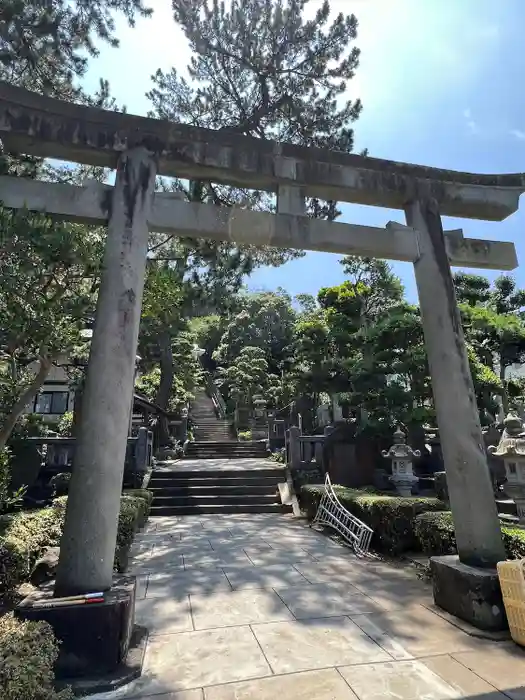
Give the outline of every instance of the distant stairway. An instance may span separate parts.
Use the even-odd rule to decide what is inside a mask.
[[[245,470],[162,471],[154,471],[148,487],[154,496],[151,512],[151,517],[197,514],[260,513],[291,512],[291,506],[282,505],[280,498],[278,484],[286,481],[284,469],[276,468],[262,468]]]
[[[223,418],[219,418],[217,414],[217,409],[212,399],[206,394],[204,390],[200,390],[196,395],[191,407],[191,416],[195,425],[194,432],[195,439],[200,442],[227,442],[232,440],[231,426],[228,420]]]
[[[235,459],[244,458],[263,459],[267,457],[268,453],[265,441],[256,442],[216,441],[198,441],[188,443],[186,451],[186,458],[197,459]]]

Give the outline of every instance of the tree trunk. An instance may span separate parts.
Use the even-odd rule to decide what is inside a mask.
[[[171,337],[169,333],[164,333],[159,337],[160,363],[161,377],[155,401],[161,408],[167,410],[172,390],[174,375],[173,355],[172,350]],[[158,422],[159,430],[159,438],[160,446],[169,444],[170,439],[168,421],[165,416],[159,416]]]
[[[45,357],[41,357],[39,370],[31,383],[14,404],[10,413],[3,424],[0,429],[0,452],[4,449],[8,440],[17,421],[23,413],[25,408],[36,395],[44,383],[48,375],[52,365],[52,359]]]
[[[82,379],[76,387],[74,394],[73,421],[72,419],[71,435],[74,437],[78,437],[78,430],[81,423],[82,415],[82,401],[85,381],[83,377]]]
[[[509,404],[508,395],[506,387],[505,380],[506,367],[500,357],[500,366],[499,377],[502,384],[502,391],[501,395],[502,399],[502,406],[505,417],[509,412]]]

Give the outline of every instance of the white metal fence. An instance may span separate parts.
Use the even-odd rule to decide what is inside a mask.
[[[373,532],[371,528],[362,522],[348,511],[340,502],[335,493],[328,474],[326,474],[325,483],[325,489],[314,518],[311,525],[326,525],[337,531],[354,550],[358,556],[367,556]]]

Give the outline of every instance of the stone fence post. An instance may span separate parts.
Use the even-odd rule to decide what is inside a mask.
[[[289,462],[288,466],[292,469],[296,469],[300,467],[301,463],[301,446],[299,440],[300,434],[301,436],[300,428],[296,426],[291,426],[288,431],[289,439],[289,447],[288,456]]]

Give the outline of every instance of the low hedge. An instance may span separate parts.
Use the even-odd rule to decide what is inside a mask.
[[[417,517],[415,521],[415,532],[423,552],[429,556],[452,554],[456,553],[456,543],[453,519],[450,510],[439,513],[425,513]],[[518,559],[525,558],[525,531],[518,528],[502,526],[501,530],[508,559]]]
[[[22,512],[9,516],[5,516],[0,521],[0,598],[12,595],[21,583],[28,580],[36,560],[42,555],[46,548],[59,546],[63,528],[67,501],[67,497],[63,496],[54,500],[52,506],[39,510]],[[127,561],[127,554],[135,533],[145,522],[148,516],[152,498],[150,492],[143,490],[126,492],[121,498],[115,562],[116,569],[124,572]]]
[[[14,618],[12,614],[7,614],[0,618],[0,697],[4,700],[68,700],[74,696],[68,688],[58,692],[54,689],[54,676],[53,667],[58,655],[58,643],[49,624],[45,622],[22,621]]]
[[[419,549],[419,543],[414,530],[414,519],[420,514],[429,511],[445,511],[446,505],[436,498],[424,497],[402,497],[363,490],[353,489],[334,485],[334,490],[343,506],[363,522],[373,529],[372,548],[393,555]],[[309,518],[313,519],[324,490],[322,486],[305,485],[301,488],[299,498],[301,506]]]

